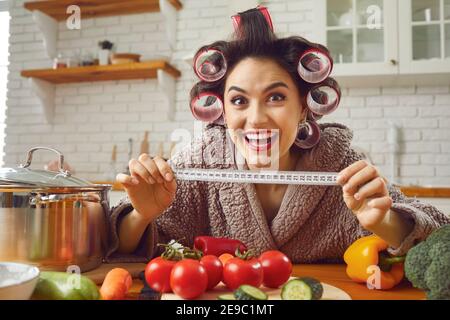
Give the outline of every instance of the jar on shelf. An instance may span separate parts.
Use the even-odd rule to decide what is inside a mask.
[[[66,61],[67,67],[78,67],[80,64],[79,59],[77,55],[74,55],[67,57]]]
[[[80,64],[82,66],[90,66],[95,64],[93,54],[89,52],[86,52],[81,55]]]
[[[65,57],[64,57],[62,53],[60,53],[54,58],[53,67],[54,69],[65,68],[67,68],[67,61]]]

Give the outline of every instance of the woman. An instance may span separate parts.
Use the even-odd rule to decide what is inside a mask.
[[[326,124],[316,125],[315,120],[335,109],[339,101],[340,91],[336,83],[328,77],[332,64],[326,48],[299,37],[277,39],[273,32],[270,17],[266,9],[261,7],[238,14],[232,19],[235,24],[235,39],[228,42],[220,41],[201,48],[196,56],[195,71],[202,80],[191,91],[191,110],[196,118],[209,122],[201,137],[171,159],[172,167],[258,170],[269,167],[283,170],[340,172],[338,182],[342,186],[323,186],[252,184],[213,182],[175,181],[171,166],[160,157],[151,158],[145,154],[129,163],[131,175],[119,174],[117,178],[124,186],[128,195],[111,212],[112,238],[108,261],[146,261],[157,254],[156,243],[182,238],[184,245],[192,246],[195,235],[208,235],[239,239],[258,253],[271,249],[281,250],[295,263],[326,261],[331,262],[342,261],[343,253],[350,244],[362,236],[375,233],[389,243],[391,254],[401,255],[441,225],[450,223],[450,219],[433,207],[408,198],[382,178],[376,168],[363,160],[361,156],[350,147],[352,132],[341,124]]]

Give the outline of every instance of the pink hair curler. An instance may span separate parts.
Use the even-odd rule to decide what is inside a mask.
[[[309,149],[315,146],[319,142],[321,134],[320,133],[320,129],[316,122],[312,121],[306,121],[300,125],[296,138],[294,142],[299,148],[305,149]]]
[[[198,52],[194,59],[194,71],[199,78],[204,81],[209,82],[213,82],[221,79],[225,74],[227,70],[227,65],[226,60],[222,52],[218,50],[214,49],[209,49]]]
[[[338,106],[340,99],[341,93],[339,87],[335,81],[329,79],[314,87],[308,92],[307,99],[307,105],[310,111],[317,115],[326,115],[334,111]]]
[[[213,122],[218,121],[221,117],[223,113],[223,103],[220,97],[213,93],[208,92],[204,92],[199,95],[192,100],[190,104],[191,111],[195,118],[198,120],[206,122]]]
[[[258,5],[256,9],[258,9],[262,14],[267,22],[267,23],[272,31],[273,33],[273,25],[271,17],[267,7],[260,5]],[[231,17],[232,19],[233,25],[235,32],[239,30],[239,27],[241,22],[241,18],[240,14],[236,14]]]
[[[309,49],[301,55],[299,60],[297,69],[300,76],[303,80],[309,83],[317,83],[321,82],[327,78],[330,74],[332,70],[333,65],[332,60],[328,55],[320,50],[316,49]]]

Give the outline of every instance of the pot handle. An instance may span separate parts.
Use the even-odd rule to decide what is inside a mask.
[[[59,172],[65,176],[70,176],[70,172],[65,170],[64,169],[64,155],[59,151],[53,148],[47,147],[38,146],[38,147],[31,148],[28,152],[27,159],[27,161],[25,165],[21,164],[20,167],[23,168],[27,168],[31,165],[33,153],[38,150],[46,150],[51,151],[55,153],[59,156]]]

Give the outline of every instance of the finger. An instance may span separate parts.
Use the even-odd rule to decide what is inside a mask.
[[[152,183],[161,183],[164,181],[159,171],[159,170],[154,161],[149,155],[144,153],[139,156],[139,160],[140,162],[146,169],[149,172],[152,179]]]
[[[157,156],[152,160],[154,160],[159,170],[159,171],[166,181],[168,182],[172,181],[173,177],[173,173],[171,168],[165,160],[158,156]]]
[[[360,186],[364,185],[369,182],[375,178],[379,176],[378,170],[374,167],[374,166],[370,165],[363,168],[352,176],[344,186],[343,188],[344,192],[345,192],[352,195],[358,190]]]
[[[370,164],[367,161],[363,160],[359,160],[342,170],[338,175],[337,181],[340,185],[344,185],[354,174],[361,170]]]
[[[172,170],[168,163],[162,158],[158,156],[157,155],[154,159],[154,160],[159,169],[161,174],[163,175],[165,179],[164,184],[163,184],[166,191],[172,194],[175,194],[177,186],[176,180],[174,179],[174,175]]]
[[[379,177],[377,177],[361,187],[357,191],[354,195],[355,200],[362,200],[371,197],[375,195],[384,196],[388,195],[388,194],[385,182],[383,178]]]
[[[139,184],[139,181],[134,177],[121,173],[118,173],[116,177],[116,181],[120,183],[125,186],[125,187]]]
[[[140,161],[133,159],[129,161],[129,164],[130,172],[132,176],[141,178],[143,180],[148,183],[153,184],[154,182],[151,178],[149,172]]]
[[[393,203],[393,201],[391,197],[389,196],[385,196],[383,197],[375,198],[371,200],[367,203],[368,206],[375,209],[386,210],[386,211],[390,209]]]
[[[346,195],[344,193],[343,198],[345,203],[349,209],[353,212],[357,211],[363,204],[363,201],[359,201],[357,200],[352,196]]]

